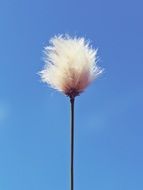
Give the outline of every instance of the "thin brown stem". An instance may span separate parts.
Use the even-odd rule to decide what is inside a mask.
[[[74,190],[74,98],[72,98],[74,97],[70,98],[71,108],[71,135],[70,133],[71,137],[71,156],[70,154],[71,158],[71,164],[70,162],[71,166],[70,170],[71,168],[70,173],[70,190]]]

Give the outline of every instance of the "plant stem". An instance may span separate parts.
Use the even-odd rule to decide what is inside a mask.
[[[71,162],[70,165],[71,163],[70,178],[70,190],[74,190],[74,97],[72,97],[70,98],[71,108],[71,135],[70,133],[71,137],[71,156],[70,154],[71,158]]]

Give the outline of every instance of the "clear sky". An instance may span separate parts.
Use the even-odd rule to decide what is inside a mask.
[[[143,85],[143,10],[142,12],[143,2],[140,0],[87,0],[74,0],[70,1],[64,0],[1,0],[0,5],[0,190],[69,190],[69,151],[70,143],[69,134],[70,130],[69,125],[69,103],[68,98],[57,92],[49,88],[41,82],[37,72],[43,68],[43,47],[48,44],[49,39],[54,35],[58,34],[67,33],[71,35],[83,36],[91,40],[94,47],[99,49],[100,66],[104,68],[104,74],[87,89],[86,92],[76,99],[75,159],[75,190],[143,190]]]

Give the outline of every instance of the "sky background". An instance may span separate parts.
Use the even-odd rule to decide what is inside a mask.
[[[51,37],[57,34],[67,33],[71,35],[83,36],[91,40],[94,47],[99,49],[98,54],[100,58],[99,65],[104,68],[104,74],[89,87],[81,96],[76,99],[75,138],[75,190],[143,190],[143,184],[143,81],[143,2],[138,0],[87,0],[74,0],[70,1],[66,0],[1,0],[0,3],[0,190],[69,190],[69,165],[70,153],[69,102],[68,98],[57,92],[49,88],[41,82],[37,74],[43,67],[43,49]]]

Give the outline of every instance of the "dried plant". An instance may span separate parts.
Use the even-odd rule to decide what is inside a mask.
[[[56,36],[50,40],[50,45],[46,47],[44,51],[45,55],[44,59],[45,63],[44,69],[40,73],[41,78],[43,82],[47,83],[49,85],[53,88],[61,92],[62,92],[70,98],[71,106],[71,190],[74,190],[74,100],[76,96],[80,95],[80,93],[84,91],[87,86],[102,73],[102,69],[97,66],[97,50],[92,48],[90,44],[83,38],[79,38],[75,37],[73,38],[67,35],[63,36]]]

